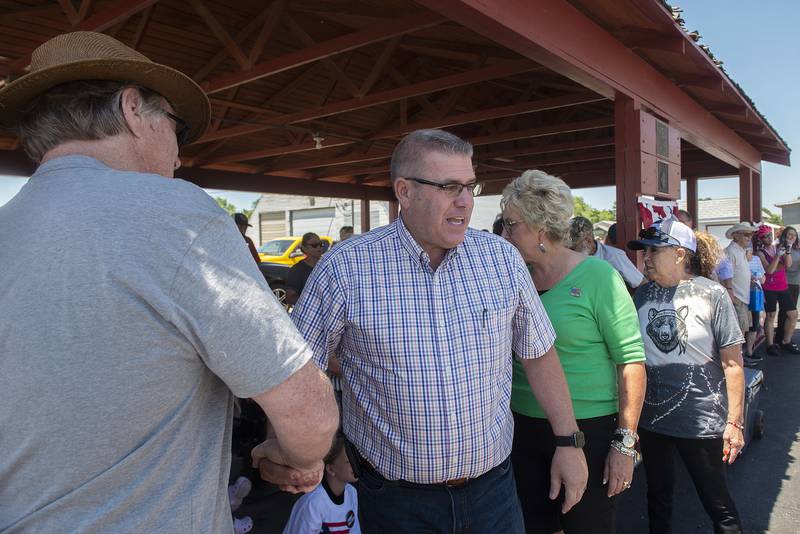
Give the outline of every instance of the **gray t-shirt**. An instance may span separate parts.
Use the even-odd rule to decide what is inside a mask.
[[[721,364],[719,349],[743,342],[734,307],[726,291],[721,285],[702,277],[696,277],[671,288],[664,288],[652,281],[638,288],[634,297],[645,347],[647,374],[647,389],[639,425],[647,430],[681,438],[707,438],[720,437],[724,430],[727,414],[727,393],[725,379]]]
[[[308,361],[312,353],[272,295],[230,217],[196,185],[155,175],[115,171],[89,157],[67,156],[44,163],[0,214],[0,416],[0,532],[233,532],[226,488],[229,474],[233,396],[252,397],[279,384]]]
[[[792,261],[792,265],[786,269],[786,273],[787,283],[791,285],[800,285],[800,250],[792,248],[791,253]]]
[[[644,280],[644,276],[630,260],[623,250],[596,241],[596,250],[594,256],[604,260],[611,264],[620,274],[629,287],[635,288],[641,284]]]

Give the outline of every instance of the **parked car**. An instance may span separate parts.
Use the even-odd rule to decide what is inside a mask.
[[[263,262],[259,264],[260,270],[278,301],[285,306],[286,288],[286,282],[290,266],[283,264],[267,262]]]
[[[258,250],[260,259],[262,263],[273,263],[291,266],[302,260],[305,256],[300,249],[301,237],[290,236],[273,239],[263,244]],[[319,236],[323,242],[323,253],[329,249],[333,242],[332,238],[325,236]]]

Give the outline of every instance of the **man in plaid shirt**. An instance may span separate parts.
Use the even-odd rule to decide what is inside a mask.
[[[357,452],[359,508],[364,532],[523,532],[524,528],[509,458],[513,435],[513,420],[510,411],[512,352],[523,361],[530,384],[545,409],[556,435],[580,439],[562,369],[553,346],[555,336],[523,261],[515,249],[496,235],[467,228],[476,196],[481,191],[471,163],[472,145],[440,129],[412,132],[397,145],[391,163],[391,182],[401,207],[401,216],[393,223],[337,245],[319,262],[291,316],[312,349],[317,363],[324,370],[333,356],[341,367],[343,387],[343,431]],[[580,499],[588,479],[585,458],[579,446],[559,447],[553,458],[551,495],[554,499],[564,485],[566,510]]]

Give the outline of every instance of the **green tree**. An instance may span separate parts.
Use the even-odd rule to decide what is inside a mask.
[[[766,222],[777,225],[782,226],[784,225],[783,221],[782,216],[777,213],[772,213],[769,209],[762,207],[762,213],[766,215]]]
[[[231,215],[237,212],[236,206],[231,203],[226,199],[222,197],[215,197],[215,200],[219,206]]]
[[[573,196],[574,211],[574,215],[584,217],[588,219],[593,223],[605,220],[609,220],[613,221],[616,219],[615,215],[616,205],[615,202],[612,210],[604,209],[598,209],[594,208],[590,205],[580,196]]]

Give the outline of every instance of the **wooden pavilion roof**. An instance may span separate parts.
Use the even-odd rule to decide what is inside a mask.
[[[183,167],[178,175],[212,188],[389,199],[388,166],[392,148],[403,134],[419,128],[442,127],[474,143],[478,178],[488,181],[488,192],[497,192],[512,175],[528,168],[539,168],[561,176],[573,187],[614,185],[614,95],[577,82],[578,77],[549,68],[440,13],[435,0],[412,2],[408,0],[93,0],[17,0],[0,3],[0,75],[14,78],[26,70],[33,48],[57,34],[81,29],[106,32],[155,60],[181,70],[202,85],[212,102],[212,126],[200,140],[182,150]],[[745,96],[659,0],[569,0],[569,4],[670,80],[767,160],[788,165],[790,149]],[[738,169],[683,140],[683,175],[702,176],[736,175]],[[30,167],[19,154],[16,139],[0,136],[0,172],[17,172]]]

